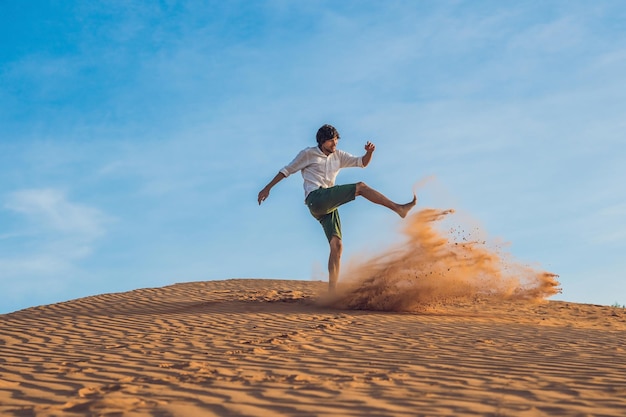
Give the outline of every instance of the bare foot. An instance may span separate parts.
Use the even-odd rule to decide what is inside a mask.
[[[417,199],[416,195],[414,193],[414,197],[412,201],[408,203],[399,206],[398,210],[396,211],[400,216],[401,218],[405,218],[409,211],[416,205]]]

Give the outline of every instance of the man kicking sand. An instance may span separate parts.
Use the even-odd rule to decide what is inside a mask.
[[[371,160],[375,148],[374,144],[368,141],[365,146],[365,155],[357,157],[336,148],[340,137],[338,132],[333,126],[326,124],[319,129],[316,136],[317,146],[307,148],[301,151],[292,162],[283,168],[279,172],[258,194],[258,201],[259,205],[268,198],[270,191],[279,181],[301,170],[304,181],[305,202],[314,218],[320,221],[330,245],[330,252],[328,264],[329,278],[329,292],[334,292],[338,281],[342,248],[341,224],[338,211],[338,207],[353,200],[359,195],[372,202],[389,208],[403,218],[416,204],[417,199],[415,195],[411,202],[404,204],[395,203],[379,192],[360,182],[353,184],[335,185],[335,180],[340,169],[348,167],[366,167]]]

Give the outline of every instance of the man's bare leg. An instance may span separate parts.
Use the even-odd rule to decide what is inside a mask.
[[[329,243],[330,245],[330,252],[328,264],[329,278],[329,292],[334,293],[336,288],[339,276],[340,266],[340,260],[342,252],[342,240],[337,236],[332,236],[332,237]]]
[[[416,205],[417,199],[415,194],[411,202],[404,204],[399,204],[392,201],[382,194],[368,186],[362,182],[358,182],[356,190],[356,196],[360,195],[372,202],[386,207],[397,213],[400,217],[404,218],[412,208]]]

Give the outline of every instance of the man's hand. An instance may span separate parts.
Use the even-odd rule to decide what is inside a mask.
[[[366,152],[364,156],[362,158],[363,167],[365,167],[369,164],[372,157],[372,155],[375,149],[375,145],[369,141],[367,141],[365,147],[364,147]]]
[[[258,204],[260,205],[263,201],[267,199],[273,186],[275,186],[278,182],[287,177],[282,172],[278,172],[274,178],[259,192],[258,197]]]
[[[263,201],[267,199],[270,193],[268,188],[266,187],[260,191],[258,195],[258,204],[260,205]]]

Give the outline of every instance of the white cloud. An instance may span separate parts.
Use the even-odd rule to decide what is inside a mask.
[[[61,190],[47,188],[45,189],[29,189],[14,192],[7,197],[4,206],[5,211],[12,212],[23,220],[14,230],[1,236],[0,245],[6,248],[3,252],[4,256],[0,260],[0,275],[4,285],[9,285],[12,279],[27,280],[34,288],[42,278],[53,279],[58,276],[78,269],[77,262],[92,255],[95,241],[106,233],[105,224],[111,221],[111,218],[95,208],[70,201]]]
[[[104,233],[103,225],[107,219],[105,215],[95,208],[70,202],[62,191],[54,189],[30,189],[15,192],[10,195],[6,204],[5,208],[25,216],[43,230],[54,231],[75,236],[79,236],[88,240],[94,239]]]
[[[0,208],[0,222],[6,218],[10,220],[11,229],[0,236],[0,312],[10,311],[30,304],[55,301],[64,297],[59,294],[75,293],[84,287],[75,285],[92,274],[82,269],[82,263],[93,256],[97,241],[106,234],[106,227],[113,219],[97,208],[72,201],[62,190],[50,188],[20,190],[8,194]]]

